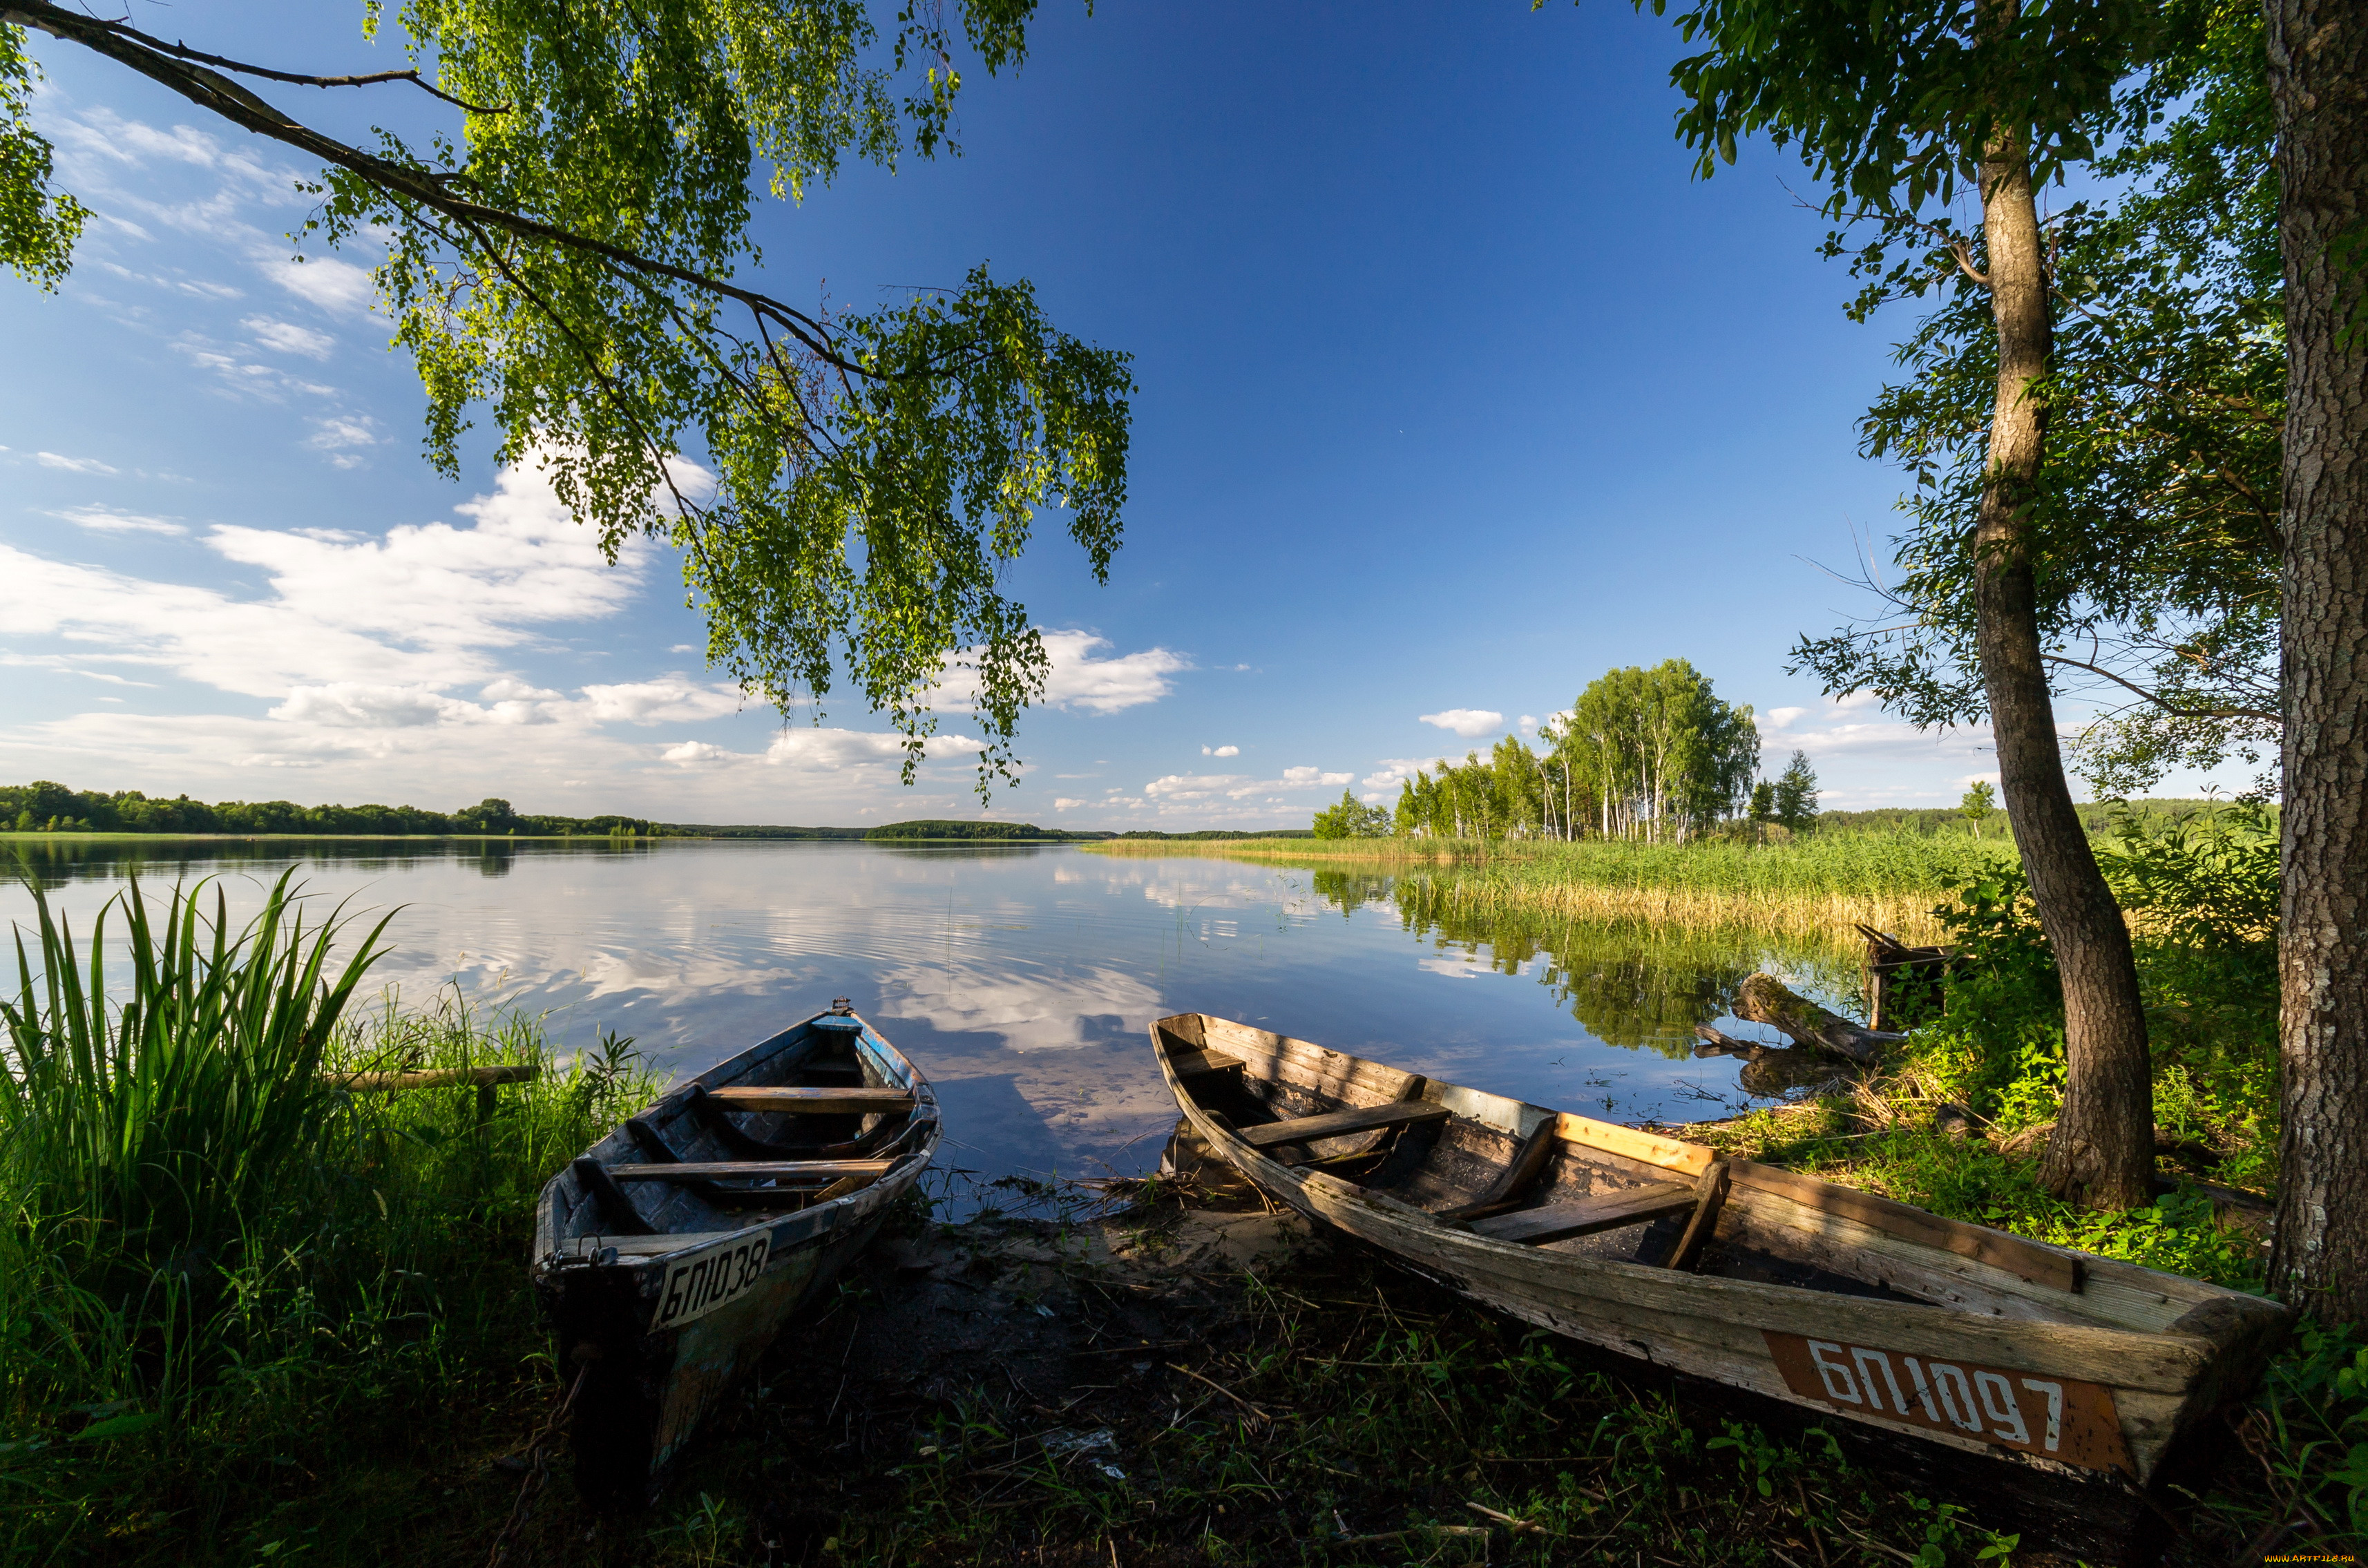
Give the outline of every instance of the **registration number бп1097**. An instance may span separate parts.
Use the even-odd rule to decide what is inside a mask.
[[[1844,1412],[1969,1438],[2088,1468],[2126,1471],[2131,1468],[2110,1389],[2095,1383],[1763,1330],[1775,1363],[1792,1392]]]
[[[727,1238],[670,1260],[652,1325],[654,1331],[677,1326],[712,1312],[746,1292],[763,1273],[768,1254],[769,1233],[760,1229],[740,1236]]]

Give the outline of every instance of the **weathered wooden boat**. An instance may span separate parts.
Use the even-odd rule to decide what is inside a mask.
[[[574,1388],[570,1434],[578,1487],[589,1501],[622,1507],[643,1504],[702,1416],[766,1349],[785,1320],[821,1290],[875,1233],[888,1209],[923,1173],[939,1135],[936,1099],[914,1065],[840,999],[830,1011],[805,1020],[685,1082],[596,1143],[541,1191],[531,1268],[535,1287]]]
[[[2008,1234],[1688,1142],[1461,1087],[1212,1016],[1187,1014],[1159,1019],[1150,1030],[1160,1070],[1198,1136],[1269,1197],[1385,1249],[1499,1311],[1576,1339],[1878,1427],[2058,1473],[2145,1484],[2182,1430],[2247,1392],[2287,1325],[2278,1304],[2194,1280]]]

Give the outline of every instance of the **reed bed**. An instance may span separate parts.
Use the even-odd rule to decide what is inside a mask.
[[[240,1562],[297,1551],[332,1561],[376,1558],[407,1524],[426,1474],[509,1447],[553,1381],[522,1265],[533,1199],[546,1176],[656,1087],[627,1040],[564,1056],[538,1017],[476,1010],[452,992],[422,1007],[359,994],[379,932],[306,914],[300,886],[282,877],[256,919],[238,928],[202,884],[152,901],[131,887],[109,909],[131,956],[111,971],[99,954],[122,949],[96,926],[84,942],[38,903],[34,930],[17,932],[18,983],[0,1003],[8,1033],[0,1076],[0,1560]],[[470,1086],[355,1095],[335,1086],[338,1074],[532,1063],[540,1075],[502,1088],[489,1116]]]
[[[1681,845],[1596,841],[1575,843],[1475,842],[1403,838],[1321,841],[1112,841],[1089,846],[1096,853],[1132,855],[1188,854],[1429,877],[1441,900],[1474,909],[1524,909],[1565,919],[1646,922],[1699,930],[1727,928],[1832,940],[1860,922],[1914,941],[1937,940],[1943,933],[1932,912],[1951,886],[2012,863],[2012,848],[2002,841],[1910,835],[1841,834],[1762,846],[1712,839]]]

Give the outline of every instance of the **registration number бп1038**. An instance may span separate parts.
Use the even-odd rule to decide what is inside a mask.
[[[727,1239],[670,1259],[652,1325],[654,1331],[677,1326],[712,1312],[746,1292],[763,1273],[768,1254],[769,1233],[762,1229]]]
[[[2110,1389],[2095,1383],[1763,1330],[1775,1362],[1792,1392],[1844,1412],[1969,1438],[2092,1469],[2128,1471],[2130,1465]]]

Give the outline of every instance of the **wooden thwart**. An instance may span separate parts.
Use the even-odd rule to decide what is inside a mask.
[[[680,1182],[722,1179],[774,1179],[833,1181],[845,1177],[875,1177],[887,1172],[894,1160],[863,1161],[685,1162],[671,1164],[621,1164],[607,1167],[609,1175],[620,1181],[644,1180]]]
[[[747,1112],[784,1112],[804,1114],[863,1114],[910,1111],[916,1102],[911,1090],[889,1087],[725,1087],[708,1090],[705,1097],[729,1110]]]
[[[1755,1162],[1737,1160],[1730,1163],[1735,1184],[1784,1198],[1810,1208],[1846,1218],[1882,1232],[1947,1251],[2011,1272],[2029,1281],[2070,1293],[2082,1290],[2079,1261],[2056,1250],[2002,1233],[1946,1219],[1906,1204]]]
[[[1178,1078],[1244,1069],[1246,1063],[1242,1058],[1220,1051],[1186,1050],[1172,1051],[1169,1059]]]
[[[1381,1129],[1444,1120],[1452,1114],[1446,1107],[1419,1101],[1399,1102],[1239,1128],[1235,1135],[1254,1148],[1265,1149]]]
[[[1471,1221],[1469,1229],[1475,1234],[1496,1240],[1528,1244],[1540,1244],[1641,1223],[1695,1209],[1698,1199],[1695,1183],[1660,1183],[1556,1205]]]

